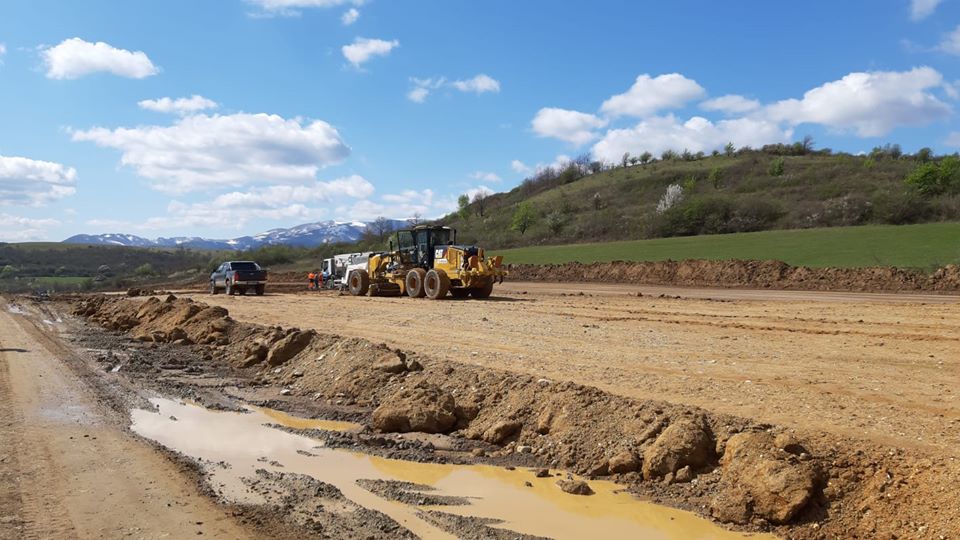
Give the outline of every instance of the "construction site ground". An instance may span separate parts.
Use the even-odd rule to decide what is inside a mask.
[[[437,478],[436,470],[389,472],[399,462],[494,466],[481,477],[516,467],[518,489],[556,490],[554,476],[574,471],[593,484],[595,505],[623,506],[617,489],[726,523],[725,527],[792,538],[960,538],[960,462],[960,296],[690,288],[602,283],[511,282],[498,286],[488,301],[355,297],[333,291],[306,291],[300,283],[272,284],[265,296],[228,296],[190,290],[131,298],[77,298],[51,302],[4,298],[0,319],[0,538],[207,537],[454,538],[618,537],[608,516],[593,522],[556,513],[550,528],[513,497],[499,511],[517,533],[450,509],[463,502],[396,479]],[[254,422],[225,416],[254,406],[280,409],[297,416],[355,422],[360,431],[269,414],[289,433],[313,437],[317,445],[241,459],[233,455],[238,447],[282,445]],[[648,478],[648,462],[668,436],[693,437],[701,430],[716,439],[716,455],[693,467]],[[383,414],[420,414],[446,397],[457,402],[456,424],[432,436],[413,433],[384,436]],[[317,460],[344,458],[320,447],[390,458],[360,475],[318,479],[299,474]],[[721,538],[720,532],[656,510],[673,537]],[[644,461],[615,472],[612,454],[627,440]],[[234,421],[252,432],[232,443],[215,428]],[[197,442],[226,445],[222,459],[196,449]],[[300,339],[299,352],[273,363],[274,353]],[[230,470],[257,472],[231,486]],[[772,501],[762,500],[771,483],[780,484]],[[203,410],[225,412],[207,419]],[[226,497],[231,490],[251,499]]]
[[[435,301],[394,298],[355,297],[330,291],[272,294],[262,297],[194,295],[197,300],[226,307],[235,319],[266,325],[306,328],[370,340],[448,360],[594,386],[621,396],[682,403],[779,425],[866,438],[876,442],[955,454],[960,446],[960,296],[938,295],[778,291],[738,289],[687,289],[656,286],[532,282],[503,284],[489,301]]]

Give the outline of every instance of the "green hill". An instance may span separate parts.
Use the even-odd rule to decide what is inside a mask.
[[[803,147],[777,145],[758,150],[744,150],[711,156],[667,154],[650,162],[605,167],[582,159],[558,169],[543,170],[512,190],[476,199],[440,221],[458,229],[462,240],[499,250],[516,247],[573,244],[775,230],[841,227],[874,224],[896,225],[960,220],[960,161],[956,157],[934,158],[926,150],[915,156],[902,156],[897,147],[877,148],[868,156],[806,151]]]

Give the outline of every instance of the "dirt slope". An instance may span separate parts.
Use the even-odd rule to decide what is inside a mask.
[[[264,384],[286,387],[285,394],[311,399],[324,398],[372,410],[372,427],[384,431],[450,432],[493,447],[495,453],[528,455],[534,460],[597,476],[615,475],[638,491],[686,507],[702,509],[721,521],[774,530],[792,537],[899,537],[905,533],[953,536],[960,528],[956,514],[938,512],[940,505],[953,509],[958,503],[953,487],[960,478],[960,466],[945,454],[927,449],[900,449],[840,435],[820,432],[815,425],[790,430],[680,404],[632,399],[577,384],[471,365],[474,354],[452,361],[312,330],[239,324],[223,309],[171,297],[140,302],[100,297],[80,303],[76,313],[147,342],[178,344],[207,352],[215,360],[253,371]],[[409,300],[405,307],[446,305],[464,311],[470,305],[492,307],[495,303],[429,303]],[[418,330],[422,344],[438,325]],[[354,299],[378,303],[386,299]]]
[[[729,261],[688,260],[682,261],[632,262],[617,261],[607,263],[544,265],[510,265],[511,280],[530,281],[557,281],[656,284],[676,286],[742,287],[801,290],[858,291],[934,291],[952,293],[960,293],[960,266],[948,265],[930,274],[918,271],[888,267],[858,268],[821,268],[795,267],[779,261]]]

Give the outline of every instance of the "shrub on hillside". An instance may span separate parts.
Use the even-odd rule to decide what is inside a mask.
[[[871,201],[872,207],[873,221],[888,224],[896,225],[916,223],[924,221],[931,215],[931,205],[914,190],[908,189],[899,192],[881,191],[875,194]]]
[[[960,158],[953,156],[949,156],[937,162],[924,162],[918,165],[907,177],[905,181],[908,185],[915,187],[921,194],[929,196],[938,195],[943,193],[960,191]]]
[[[710,197],[696,197],[671,208],[653,222],[653,235],[662,237],[759,231],[771,228],[783,213],[779,206],[763,199],[753,197],[741,200],[714,196]]]

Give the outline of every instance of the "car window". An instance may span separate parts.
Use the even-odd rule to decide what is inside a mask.
[[[259,266],[253,262],[235,262],[231,264],[232,270],[239,271],[256,271],[260,270]]]

